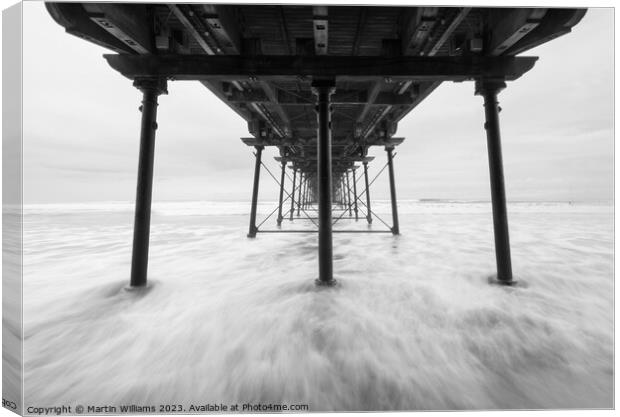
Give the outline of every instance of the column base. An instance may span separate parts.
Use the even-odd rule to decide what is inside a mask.
[[[320,287],[333,287],[337,285],[339,283],[334,279],[332,278],[331,280],[327,281],[323,281],[319,279],[317,279],[315,280],[315,284]]]
[[[141,294],[145,294],[150,291],[153,287],[153,284],[150,280],[149,282],[143,285],[136,286],[128,285],[124,286],[123,289],[124,291],[134,293]]]
[[[524,282],[525,281],[512,279],[513,280],[506,280],[498,279],[498,276],[495,274],[488,277],[488,282],[490,285],[494,285],[508,287],[523,288],[527,288],[527,284]]]

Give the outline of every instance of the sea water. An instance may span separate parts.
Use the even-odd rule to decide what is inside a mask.
[[[514,275],[522,285],[513,288],[489,285],[488,280],[495,270],[491,207],[489,202],[399,201],[401,236],[380,233],[334,234],[334,270],[338,285],[332,288],[317,287],[317,234],[260,234],[254,239],[247,239],[249,204],[232,202],[176,202],[153,204],[148,290],[127,292],[131,258],[133,207],[126,203],[27,206],[24,211],[24,337],[25,407],[59,404],[104,406],[177,404],[187,411],[192,404],[307,404],[310,411],[613,407],[613,206],[609,204],[559,203],[510,203],[508,207]],[[335,230],[387,230],[378,217],[370,227],[362,218],[338,220]],[[312,211],[292,221],[284,219],[282,230],[312,230]],[[389,225],[391,218],[389,202],[376,202],[372,210]],[[259,222],[272,210],[273,204],[259,205]],[[261,226],[263,230],[277,230],[274,217]]]

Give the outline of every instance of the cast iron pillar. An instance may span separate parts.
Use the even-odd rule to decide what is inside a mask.
[[[340,175],[340,187],[341,201],[341,205],[344,211],[345,209],[346,211],[346,201],[345,194],[344,179],[343,175]]]
[[[147,283],[147,278],[152,192],[155,142],[157,125],[156,120],[159,94],[167,94],[167,84],[165,79],[136,79],[133,85],[139,89],[143,94],[141,110],[141,131],[135,209],[130,287],[144,287]]]
[[[282,222],[283,218],[282,213],[283,198],[284,190],[285,170],[286,168],[286,161],[283,159],[281,163],[282,164],[281,173],[280,187],[279,198],[279,208],[277,220],[277,225],[280,226]]]
[[[293,172],[293,182],[291,194],[291,200],[290,217],[290,221],[294,220],[293,219],[295,208],[294,210],[295,201],[296,181],[297,168],[296,170],[294,167]]]
[[[355,220],[358,221],[358,204],[357,199],[358,199],[357,195],[356,180],[355,168],[352,169],[353,183],[353,192],[354,206]]]
[[[331,133],[330,108],[330,96],[335,88],[335,81],[331,80],[315,80],[312,84],[313,93],[317,96],[317,107],[316,105],[318,127],[317,132],[317,169],[318,191],[318,227],[319,271],[318,285],[332,285],[336,283],[333,277],[332,219],[332,189]]]
[[[344,205],[343,204],[343,196],[342,183],[341,181],[337,181],[335,185],[337,193],[336,199],[336,203],[340,206]]]
[[[260,173],[261,163],[261,158],[262,154],[263,146],[255,146],[256,152],[254,178],[251,208],[249,231],[247,237],[250,238],[255,238],[258,230],[256,224],[257,206],[259,186]]]
[[[499,120],[499,111],[497,97],[498,92],[506,86],[504,80],[490,80],[477,80],[475,94],[482,95],[484,99],[485,115],[486,121],[484,126],[486,130],[490,177],[494,232],[497,272],[497,283],[508,285],[514,284],[512,272],[508,225],[505,192],[502,153]]]
[[[298,194],[297,209],[297,217],[301,216],[300,215],[302,200],[302,191],[304,180],[305,174],[302,172],[300,172],[300,178]]]
[[[371,203],[371,201],[369,193],[369,185],[368,172],[367,165],[368,167],[368,162],[364,161],[363,163],[364,169],[365,186],[365,190],[367,205],[366,203],[367,209],[367,220],[369,224],[372,224]]]
[[[347,192],[348,208],[350,218],[353,215],[351,197],[351,192],[349,178],[349,172],[347,169],[346,174],[346,182]]]
[[[305,210],[307,206],[307,202],[308,186],[308,179],[306,176],[304,183],[303,194],[302,201],[303,199],[302,209],[304,209]]]
[[[392,210],[393,224],[391,230],[394,235],[399,235],[399,225],[397,207],[397,203],[395,183],[394,175],[393,162],[393,157],[392,152],[394,148],[390,146],[385,148],[387,153],[390,188]]]
[[[348,171],[346,171],[346,176],[343,180],[343,182],[345,190],[345,194],[346,204],[345,211],[350,211],[349,216],[351,216],[352,215],[351,208],[350,194],[350,190],[348,182]]]

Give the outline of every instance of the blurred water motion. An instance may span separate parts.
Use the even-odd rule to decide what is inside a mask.
[[[335,234],[334,242],[337,289],[320,289],[313,284],[317,273],[316,234],[264,234],[253,240],[245,239],[248,204],[244,203],[162,203],[154,206],[149,271],[150,291],[125,292],[130,266],[133,213],[130,204],[28,207],[24,221],[25,404],[150,404],[261,403],[308,404],[311,411],[448,409],[613,407],[613,206],[554,203],[522,203],[508,205],[515,276],[528,286],[514,289],[487,285],[487,279],[495,270],[490,203],[400,202],[402,236]],[[341,228],[367,226],[347,220],[337,224]],[[389,219],[387,203],[374,206]],[[295,220],[296,228],[309,221]]]

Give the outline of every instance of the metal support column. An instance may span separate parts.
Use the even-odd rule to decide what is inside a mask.
[[[354,206],[355,220],[358,221],[358,209],[357,194],[356,179],[355,168],[352,169],[353,183],[353,188]]]
[[[514,284],[512,272],[505,190],[499,119],[499,111],[497,97],[498,92],[506,86],[504,80],[477,80],[475,95],[482,95],[484,99],[485,115],[486,119],[485,126],[487,138],[487,145],[489,164],[492,204],[497,271],[497,282],[506,285]]]
[[[258,197],[259,183],[261,163],[261,158],[262,154],[263,146],[255,146],[256,150],[256,156],[253,189],[251,207],[250,221],[249,230],[247,237],[252,238],[256,237],[256,234],[258,230],[256,224],[257,205]]]
[[[135,212],[130,287],[144,287],[147,283],[147,278],[149,243],[153,176],[155,140],[157,126],[156,119],[159,94],[167,94],[165,79],[136,79],[133,84],[143,93],[141,112],[141,129]]]
[[[316,284],[323,285],[332,285],[336,282],[333,278],[332,219],[332,176],[331,145],[330,96],[334,90],[335,84],[334,80],[315,80],[312,84],[313,91],[317,98],[317,117],[318,121],[317,142],[317,169],[318,191],[318,223],[319,277]]]
[[[340,179],[340,187],[341,201],[341,205],[344,211],[345,208],[346,202],[344,191],[344,178],[341,174]]]
[[[301,216],[300,215],[302,200],[302,190],[304,181],[305,173],[301,172],[300,173],[300,180],[298,193],[297,210],[297,217]]]
[[[295,208],[294,210],[295,204],[295,200],[296,182],[296,178],[297,170],[295,167],[293,170],[293,182],[291,194],[291,200],[290,217],[290,221],[294,220],[293,219]]]
[[[353,215],[351,197],[351,192],[349,178],[349,172],[347,169],[346,174],[346,182],[347,192],[348,208],[350,218]]]
[[[367,205],[367,220],[369,224],[372,224],[371,203],[371,201],[369,191],[369,185],[368,170],[367,165],[368,167],[368,162],[364,161],[363,164],[364,168],[365,188],[366,198],[367,202],[366,207]]]
[[[286,167],[286,161],[283,159],[281,163],[281,175],[280,184],[279,201],[279,205],[277,221],[277,225],[280,226],[282,222],[283,219],[282,214],[282,209],[284,190],[285,171]]]
[[[307,207],[307,202],[308,184],[308,180],[307,177],[304,183],[303,196],[303,202],[302,209],[304,209],[304,211]]]
[[[386,147],[387,156],[388,160],[388,166],[390,186],[391,201],[392,209],[393,225],[391,230],[394,235],[399,235],[399,225],[397,207],[397,203],[395,183],[394,175],[393,162],[393,157],[392,153],[394,148],[392,147]]]
[[[350,195],[349,190],[347,185],[348,173],[346,173],[347,175],[347,177],[343,177],[343,184],[345,199],[345,211],[349,210],[350,206]]]

